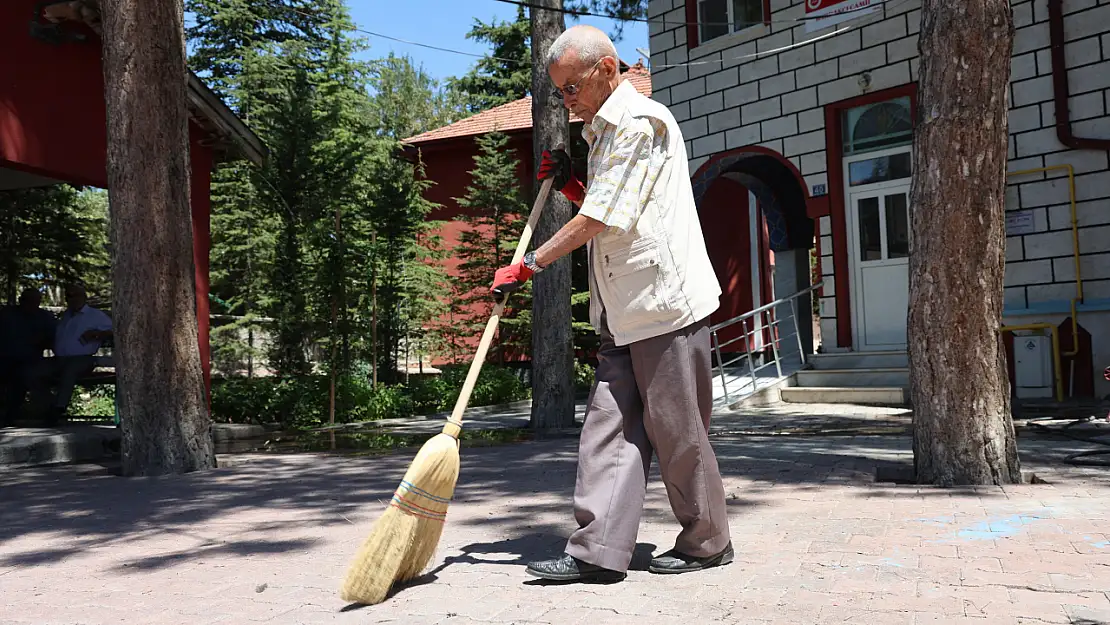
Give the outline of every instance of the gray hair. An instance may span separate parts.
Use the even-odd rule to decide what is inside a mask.
[[[575,51],[581,62],[592,65],[608,55],[618,59],[616,48],[608,36],[601,30],[589,25],[575,25],[562,33],[549,48],[546,59],[547,67],[556,62],[569,50]]]

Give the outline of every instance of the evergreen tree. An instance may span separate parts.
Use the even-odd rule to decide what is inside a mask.
[[[28,286],[59,286],[71,280],[87,283],[91,296],[107,296],[102,289],[108,284],[107,213],[105,193],[93,191],[81,191],[69,185],[57,185],[0,192],[0,294],[6,303],[14,303],[21,289]]]
[[[465,75],[448,81],[449,89],[459,94],[465,101],[466,110],[470,113],[475,113],[528,96],[531,86],[530,41],[530,24],[523,7],[518,7],[516,19],[511,22],[492,21],[488,24],[477,20],[467,35],[468,39],[490,43],[492,50]]]
[[[77,272],[76,279],[84,285],[89,293],[99,297],[101,305],[110,307],[109,297],[111,293],[111,269],[109,233],[109,198],[107,190],[87,187],[78,191],[71,207],[72,220],[77,226],[81,243],[70,251],[76,253]],[[62,305],[62,295],[59,288],[57,304]]]
[[[611,17],[615,23],[615,28],[609,35],[614,41],[618,41],[622,38],[624,25],[627,21],[646,19],[648,12],[648,0],[569,0],[565,3],[565,7],[569,12],[580,11],[601,14]]]
[[[381,149],[375,167],[377,173],[374,205],[374,227],[378,234],[375,255],[377,282],[378,369],[380,379],[387,382],[398,380],[399,371],[411,354],[410,346],[424,334],[424,329],[444,311],[440,302],[445,298],[445,281],[442,272],[433,261],[441,258],[430,233],[440,224],[426,219],[427,215],[435,206],[423,199],[423,192],[430,184],[423,176],[423,168],[400,160],[389,149]]]
[[[240,79],[248,70],[247,64],[252,54],[261,48],[297,41],[320,45],[328,39],[327,25],[334,19],[337,11],[345,9],[343,3],[334,0],[185,0],[185,11],[194,15],[194,24],[186,28],[186,38],[193,46],[193,51],[188,61],[190,68],[206,79],[208,86],[221,95],[232,109],[241,114],[244,105],[238,100],[243,91]]]
[[[460,260],[460,275],[455,279],[451,309],[455,312],[454,329],[472,337],[480,334],[488,319],[494,303],[489,291],[491,277],[497,269],[510,263],[526,219],[527,208],[518,190],[520,164],[513,151],[508,149],[509,138],[499,131],[477,137],[479,152],[475,157],[466,196],[455,200],[466,211],[456,219],[466,224],[453,255]],[[500,362],[504,362],[507,348],[513,353],[526,353],[531,346],[531,291],[528,285],[511,297],[500,322],[496,356]]]
[[[257,353],[237,339],[258,329],[256,315],[260,312],[274,318],[271,362],[279,371],[295,375],[310,372],[309,359],[320,346],[337,357],[327,362],[330,370],[347,371],[365,343],[353,335],[365,300],[358,297],[360,266],[368,265],[366,242],[373,233],[365,226],[368,172],[366,67],[352,60],[364,43],[351,35],[353,28],[344,4],[336,0],[315,3],[238,0],[194,0],[197,23],[189,32],[195,38],[192,65],[259,134],[270,149],[270,162],[260,170],[238,162],[218,168],[213,177],[214,236],[212,289],[222,310],[242,318],[214,332],[216,351],[234,360]]]

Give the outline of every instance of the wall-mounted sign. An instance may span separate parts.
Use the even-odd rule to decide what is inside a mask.
[[[805,0],[806,31],[811,32],[817,30],[872,13],[885,0]]]
[[[1020,211],[1011,211],[1006,213],[1006,236],[1018,236],[1032,234],[1037,232],[1035,222],[1033,210],[1022,210]]]
[[[825,195],[827,194],[827,188],[826,184],[813,184],[811,192],[811,197],[815,197]]]

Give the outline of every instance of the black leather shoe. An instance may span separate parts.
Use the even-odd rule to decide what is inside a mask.
[[[666,574],[673,574],[698,571],[731,563],[736,555],[730,541],[723,551],[715,555],[698,558],[684,554],[673,549],[655,558],[650,562],[649,571],[653,573]]]
[[[525,571],[531,575],[544,579],[555,581],[610,582],[620,581],[626,578],[626,573],[607,569],[581,561],[569,555],[565,554],[557,559],[530,563]]]

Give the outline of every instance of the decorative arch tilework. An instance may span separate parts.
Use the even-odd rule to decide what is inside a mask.
[[[755,194],[760,203],[767,224],[770,248],[777,253],[790,249],[786,218],[772,188],[756,176],[746,172],[738,165],[741,161],[757,157],[772,158],[765,155],[750,153],[741,153],[724,157],[711,163],[692,180],[695,203],[699,208],[709,186],[721,175],[727,173],[739,174],[742,184]]]

